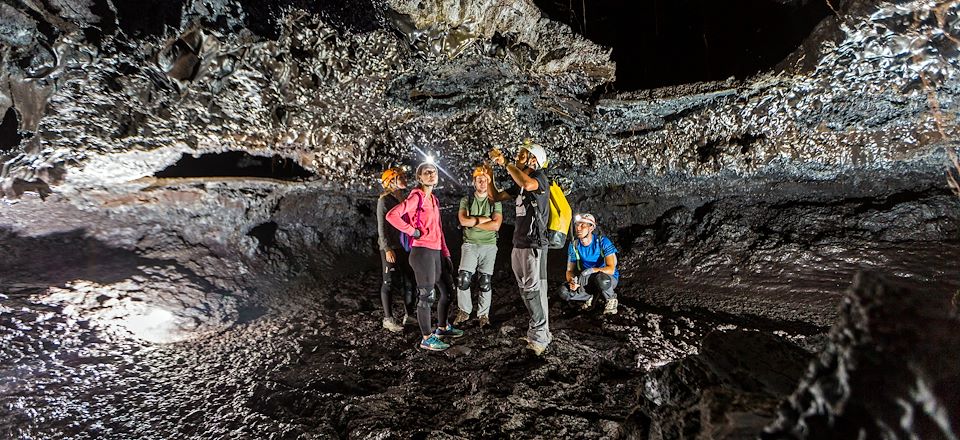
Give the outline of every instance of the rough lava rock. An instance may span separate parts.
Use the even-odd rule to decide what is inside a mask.
[[[960,336],[956,331],[958,323],[956,297],[934,294],[912,283],[868,273],[858,276],[843,302],[840,319],[830,331],[830,341],[800,382],[796,390],[781,407],[779,418],[763,435],[764,439],[849,438],[956,438],[960,432],[960,367],[955,360],[960,348]]]
[[[0,251],[0,415],[0,434],[15,437],[342,436],[349,432],[405,436],[495,435],[613,437],[628,414],[642,374],[698,352],[706,331],[731,327],[779,333],[815,352],[814,338],[837,320],[843,291],[861,268],[889,272],[937,299],[960,289],[960,208],[943,180],[947,159],[958,147],[960,3],[949,2],[841,0],[795,51],[772,70],[746,78],[635,91],[610,90],[617,72],[609,51],[545,16],[528,0],[308,2],[15,0],[0,3]],[[501,334],[478,336],[448,357],[421,362],[411,340],[382,340],[379,327],[374,216],[378,175],[385,166],[414,164],[434,153],[445,171],[439,190],[451,248],[458,249],[455,208],[471,169],[492,145],[510,149],[529,136],[548,148],[552,175],[565,187],[576,210],[593,212],[621,251],[623,315],[599,323],[570,316],[553,321],[561,344],[543,360],[522,359],[512,341],[524,324],[507,265],[512,214],[507,211],[495,281],[502,303]],[[952,359],[908,324],[906,340],[898,332],[876,343],[897,353],[910,341],[922,355],[917,366],[857,342],[848,357],[836,341],[819,373],[858,373],[846,360],[899,372],[889,394],[825,426],[819,391],[838,391],[831,378],[809,377],[770,435],[847,433],[862,420],[867,433],[957,435],[949,365],[935,370],[926,361]],[[668,370],[699,379],[651,375],[679,390],[677,407],[661,407],[645,396],[629,422],[632,432],[736,437],[769,421],[782,383],[745,381],[737,361],[710,349],[770,336],[737,333],[711,336],[705,352]],[[461,395],[466,412],[389,431],[402,412],[448,408],[425,397],[423,391]],[[935,341],[947,345],[956,320],[919,302]],[[146,317],[173,323],[170,344],[152,345],[136,335],[157,333]],[[821,397],[857,407],[865,396],[832,393]],[[455,384],[436,381],[431,372],[443,366],[458,377]],[[869,372],[842,382],[865,394]],[[893,323],[867,320],[872,338]],[[561,252],[551,252],[552,277],[563,268]],[[343,327],[373,338],[344,339]],[[736,351],[738,359],[775,354]]]
[[[813,355],[785,339],[772,334],[738,330],[734,331],[715,331],[704,337],[699,353],[646,374],[642,386],[637,392],[640,402],[632,411],[624,427],[624,438],[649,439],[742,439],[755,438],[761,430],[775,419],[777,404],[791,393]]]

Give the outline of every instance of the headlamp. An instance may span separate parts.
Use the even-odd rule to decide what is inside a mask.
[[[588,213],[577,213],[574,218],[574,226],[581,223],[585,223],[595,227],[597,223],[595,218],[592,214]]]

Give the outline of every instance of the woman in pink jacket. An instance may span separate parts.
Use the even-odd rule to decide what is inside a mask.
[[[432,327],[431,308],[436,299],[436,290],[442,271],[442,258],[450,258],[450,253],[446,245],[441,222],[439,200],[432,192],[438,181],[438,169],[434,164],[423,163],[418,166],[415,174],[420,183],[404,201],[392,208],[386,215],[386,220],[393,226],[410,237],[411,249],[409,256],[409,263],[415,274],[419,299],[417,310],[417,316],[422,335],[419,347],[426,350],[441,351],[450,347],[440,338],[445,337],[460,337],[464,332],[455,328],[448,322],[449,300],[447,289],[440,289],[441,293],[438,304],[438,325],[434,331]]]

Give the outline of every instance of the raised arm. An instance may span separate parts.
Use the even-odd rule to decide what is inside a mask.
[[[500,191],[496,186],[492,177],[492,172],[491,174],[491,178],[488,184],[488,196],[492,201],[496,202],[500,202],[508,200],[512,197],[507,191]]]
[[[507,163],[505,167],[513,180],[525,191],[537,191],[540,185],[538,180],[531,177],[513,164]]]
[[[488,181],[488,196],[491,201],[496,202],[505,201],[512,197],[512,196],[505,191],[502,191],[498,189],[495,183],[494,174],[492,166],[485,162],[484,165],[485,170],[489,178]],[[501,156],[494,161],[499,164],[504,163]]]

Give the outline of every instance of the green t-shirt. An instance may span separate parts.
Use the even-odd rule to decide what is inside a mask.
[[[491,217],[495,213],[502,214],[503,211],[501,202],[495,202],[491,208],[489,197],[479,198],[475,196],[470,196],[461,198],[459,206],[459,210],[466,210],[468,216],[478,216]],[[474,227],[466,227],[464,230],[464,238],[465,242],[475,244],[496,244],[497,238],[497,232],[484,230]],[[471,206],[467,207],[468,201],[472,198]]]

